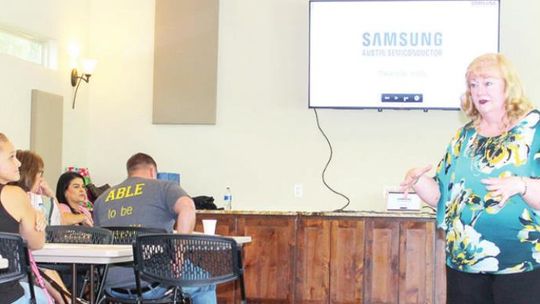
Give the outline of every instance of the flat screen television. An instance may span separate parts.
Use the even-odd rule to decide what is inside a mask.
[[[309,51],[309,108],[413,109],[459,109],[461,96],[465,90],[464,72],[471,60],[481,54],[499,51],[499,1],[422,0],[380,0],[374,1],[310,0]]]

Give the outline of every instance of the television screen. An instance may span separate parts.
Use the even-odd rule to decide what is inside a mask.
[[[406,0],[352,1],[310,0],[309,83],[309,107],[326,108],[420,109],[459,109],[461,96],[465,90],[464,76],[467,65],[477,56],[489,52],[499,52],[499,1],[422,1]]]

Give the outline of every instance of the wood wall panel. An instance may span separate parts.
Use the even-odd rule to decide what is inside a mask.
[[[364,296],[369,303],[390,304],[398,303],[398,276],[399,272],[398,265],[399,241],[399,222],[386,220],[368,219],[366,222],[366,244],[365,267]]]
[[[296,216],[243,216],[238,219],[238,231],[240,235],[247,235],[252,237],[252,242],[244,248],[244,261],[245,269],[246,293],[250,303],[294,303],[294,287],[296,232]]]
[[[435,220],[422,218],[308,216],[300,215],[259,215],[226,213],[220,214],[198,214],[197,229],[202,231],[201,218],[218,218],[217,233],[225,235],[247,235],[252,237],[252,242],[244,246],[245,283],[248,303],[270,303],[395,304],[445,304],[444,234],[435,229]],[[239,284],[233,284],[225,290],[220,286],[218,290],[218,303],[240,303]]]
[[[336,304],[355,303],[363,303],[363,281],[364,267],[365,245],[365,221],[356,219],[348,220],[331,220],[331,235],[330,284],[330,303]]]
[[[435,245],[435,258],[434,256],[435,264],[435,292],[436,304],[442,304],[446,303],[446,269],[445,246],[445,234],[443,230],[437,229],[435,232],[436,236]]]
[[[323,219],[313,219],[301,218],[298,222],[296,272],[296,303],[328,303],[330,291],[330,273],[329,269],[330,263],[330,230],[331,222]]]
[[[399,303],[424,303],[428,304],[434,302],[434,261],[433,257],[434,249],[434,234],[435,226],[433,222],[411,221],[403,221],[400,226],[400,250],[399,259],[400,263],[399,268]]]

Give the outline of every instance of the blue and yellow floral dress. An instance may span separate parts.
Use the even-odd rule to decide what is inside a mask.
[[[441,195],[438,205],[437,218],[438,225],[446,231],[446,262],[449,267],[463,272],[499,274],[525,272],[540,268],[540,210],[533,210],[518,194],[511,197],[501,209],[497,196],[492,198],[481,181],[485,178],[515,176],[535,178],[540,177],[540,112],[534,110],[518,122],[512,129],[498,136],[486,137],[479,134],[470,122],[458,131],[447,148],[446,154],[439,164],[435,178],[439,184]]]

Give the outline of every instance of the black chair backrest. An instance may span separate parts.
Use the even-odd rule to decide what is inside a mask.
[[[104,228],[80,226],[60,225],[56,226],[46,226],[46,241],[49,243],[94,244],[111,244],[113,240],[112,232]]]
[[[172,234],[147,234],[138,236],[134,246],[134,265],[138,281],[142,277],[148,281],[159,282],[173,286],[188,287],[222,283],[238,279],[242,274],[237,245],[234,239],[220,236]]]
[[[0,283],[5,283],[13,281],[17,281],[26,276],[30,291],[31,298],[30,299],[30,303],[35,303],[36,300],[32,276],[28,249],[26,243],[21,236],[17,234],[0,232],[0,254],[3,259],[7,260],[7,267],[3,268],[0,268]]]
[[[12,281],[16,281],[28,275],[29,267],[27,248],[21,236],[17,234],[0,232],[0,254],[3,259],[5,259],[8,264],[6,268],[0,268],[0,283],[4,283]]]
[[[157,228],[142,227],[122,226],[111,226],[107,227],[100,227],[111,231],[113,235],[113,244],[125,244],[130,245],[136,241],[136,237],[141,234],[158,233],[167,233],[167,229]]]

